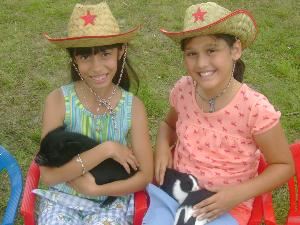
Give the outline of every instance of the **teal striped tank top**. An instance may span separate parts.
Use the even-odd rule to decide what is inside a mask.
[[[74,82],[69,84],[61,87],[65,101],[65,117],[64,122],[68,131],[76,132],[88,136],[93,139],[101,143],[107,141],[115,141],[125,145],[127,144],[127,139],[131,126],[132,104],[133,98],[133,94],[122,89],[122,93],[121,98],[119,102],[114,110],[115,114],[114,123],[111,114],[96,115],[91,112],[85,108],[78,98],[74,86]],[[92,198],[87,196],[82,195],[74,190],[64,183],[53,186],[53,188],[60,191],[82,197],[87,198]],[[100,197],[96,197],[96,199],[102,200],[104,196]],[[114,124],[116,124],[116,130]],[[95,199],[93,196],[92,199]]]
[[[101,143],[108,140],[112,141],[116,141],[122,144],[127,144],[127,138],[129,130],[131,126],[131,114],[133,94],[122,89],[122,94],[121,98],[119,102],[114,110],[116,114],[115,118],[115,122],[117,126],[117,129],[114,129],[112,117],[110,114],[96,115],[87,110],[82,104],[78,98],[75,91],[74,83],[63,86],[62,87],[63,94],[65,99],[65,106],[66,110],[64,123],[65,123],[69,131],[77,132],[88,136]]]

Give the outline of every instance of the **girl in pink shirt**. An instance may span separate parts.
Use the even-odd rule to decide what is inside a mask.
[[[194,206],[194,216],[208,219],[211,224],[235,224],[246,225],[249,219],[252,207],[253,197],[271,190],[287,181],[294,173],[293,161],[289,151],[288,144],[280,123],[280,112],[275,110],[266,97],[242,83],[245,66],[241,59],[242,51],[254,41],[257,31],[256,24],[250,13],[245,10],[237,10],[232,12],[212,2],[191,5],[187,10],[185,18],[183,31],[178,32],[160,31],[174,41],[180,43],[187,75],[182,77],[175,85],[170,94],[170,109],[164,121],[160,124],[158,136],[155,163],[155,173],[157,182],[162,184],[166,168],[172,166],[177,170],[195,175],[202,187],[218,193]],[[269,165],[263,173],[257,176],[258,161],[262,153]],[[232,219],[228,220],[214,219],[229,213]],[[176,144],[174,155],[171,154],[171,147]]]

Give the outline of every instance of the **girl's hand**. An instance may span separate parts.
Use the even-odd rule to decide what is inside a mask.
[[[172,166],[172,155],[171,150],[173,147],[173,146],[167,151],[161,151],[157,150],[155,153],[155,178],[158,184],[161,185],[163,184],[166,168],[171,168]]]
[[[139,166],[139,164],[136,158],[131,150],[126,146],[116,142],[112,142],[112,145],[110,150],[111,152],[110,157],[122,165],[129,174],[130,172],[130,167],[134,169],[135,170],[137,170]]]
[[[215,219],[225,213],[226,213],[234,207],[243,201],[241,195],[237,189],[238,188],[228,187],[224,187],[217,190],[210,190],[216,192],[214,195],[202,201],[194,206],[194,213],[193,215],[199,219],[207,219],[210,221]]]
[[[85,195],[93,196],[96,188],[99,189],[100,185],[98,185],[95,183],[95,179],[92,175],[92,174],[88,172],[82,176],[80,176],[68,182],[67,181],[68,185],[78,192]]]

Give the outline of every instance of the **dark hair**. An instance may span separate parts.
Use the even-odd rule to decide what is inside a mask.
[[[234,71],[233,76],[237,81],[242,82],[243,80],[244,73],[245,69],[245,65],[243,61],[240,59],[239,58],[236,62]],[[217,38],[218,39],[222,39],[227,43],[229,47],[233,47],[233,45],[236,41],[237,40],[235,36],[228,34],[214,34],[213,36]],[[186,44],[193,38],[186,38],[181,41],[181,50],[184,52]]]
[[[115,48],[121,49],[123,45],[122,43],[117,43],[119,44],[115,44],[103,46],[87,47],[67,48],[67,52],[68,52],[72,60],[70,64],[71,77],[72,81],[77,81],[82,79],[80,77],[73,65],[74,60],[73,62],[75,56],[80,55],[90,55],[105,51],[106,49],[110,49]],[[134,69],[131,65],[130,61],[127,56],[122,78],[119,86],[123,88],[124,90],[129,91],[131,84],[132,79],[135,82],[136,86],[136,92],[138,91],[139,85],[139,79]],[[123,61],[124,57],[124,54],[119,61],[118,59],[116,75],[114,77],[112,81],[116,85],[119,79]]]

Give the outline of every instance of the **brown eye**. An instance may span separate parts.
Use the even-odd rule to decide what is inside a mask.
[[[101,55],[104,57],[108,57],[108,56],[112,55],[112,52],[107,50],[103,51],[101,51]]]
[[[215,52],[217,50],[213,49],[209,49],[207,50],[208,54],[211,54]]]
[[[185,55],[189,57],[195,56],[197,54],[194,52],[186,52]]]
[[[81,55],[78,57],[82,60],[87,60],[89,57],[89,55]]]

